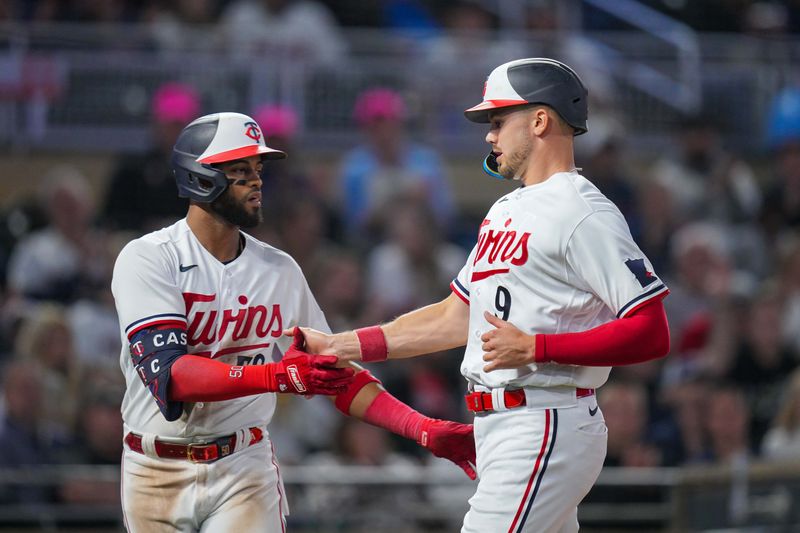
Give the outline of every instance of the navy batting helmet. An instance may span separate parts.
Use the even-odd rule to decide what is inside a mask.
[[[287,156],[284,152],[266,146],[260,126],[250,117],[241,113],[224,112],[204,116],[195,120],[185,127],[179,135],[174,148],[171,162],[177,185],[179,196],[204,203],[212,202],[224,192],[228,185],[228,181],[224,173],[212,165],[214,164],[259,155],[264,159],[282,159]]]
[[[480,123],[488,123],[490,110],[535,104],[544,104],[556,111],[573,129],[573,135],[580,135],[587,132],[588,104],[588,91],[579,77],[570,67],[556,60],[545,58],[527,58],[512,61],[499,66],[491,72],[485,84],[483,102],[463,112],[468,120]],[[483,169],[487,174],[500,179],[505,179],[499,173],[494,154],[490,153],[484,160]]]

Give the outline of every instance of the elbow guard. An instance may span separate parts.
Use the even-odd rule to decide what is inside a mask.
[[[149,328],[136,332],[130,340],[130,352],[135,369],[143,383],[150,391],[163,415],[169,421],[177,420],[181,415],[183,408],[182,402],[171,402],[168,395],[170,374],[171,367],[177,359],[186,354],[186,333],[185,329],[166,326],[162,329],[158,327]]]

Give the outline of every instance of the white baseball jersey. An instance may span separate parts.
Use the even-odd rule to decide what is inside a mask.
[[[481,335],[494,328],[482,315],[486,310],[507,321],[528,334],[578,332],[587,330],[625,315],[648,300],[665,295],[667,288],[653,272],[652,266],[632,238],[625,219],[616,206],[585,178],[574,171],[558,173],[541,183],[520,188],[500,198],[490,209],[480,228],[478,240],[465,265],[451,285],[451,289],[470,306],[469,333],[461,372],[471,383],[489,388],[574,386],[585,388],[597,388],[607,380],[611,367],[588,367],[550,363],[485,373]]]
[[[179,323],[185,326],[187,353],[213,358],[232,365],[262,364],[280,359],[292,340],[281,336],[284,329],[303,324],[328,333],[329,329],[297,263],[286,254],[245,234],[245,247],[239,257],[226,264],[221,263],[202,246],[183,219],[168,227],[134,240],[122,250],[115,265],[112,284],[119,319],[123,347],[119,361],[128,383],[121,410],[127,430],[177,438],[202,438],[231,434],[244,427],[265,425],[270,422],[277,400],[272,392],[223,401],[204,403],[185,403],[178,419],[168,422],[150,391],[143,383],[134,367],[129,344],[132,336],[143,329],[165,323]]]

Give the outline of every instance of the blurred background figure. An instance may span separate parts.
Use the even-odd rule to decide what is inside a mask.
[[[770,158],[770,174],[761,215],[761,222],[768,237],[773,243],[783,232],[800,230],[800,87],[789,87],[777,94],[771,106],[767,124],[766,143]]]
[[[700,218],[717,220],[728,224],[754,221],[761,206],[761,194],[752,169],[748,164],[724,147],[714,117],[706,114],[697,114],[686,117],[674,133],[676,153],[663,156],[652,168],[653,179],[671,192],[681,220],[688,221]]]
[[[49,431],[61,435],[67,440],[71,440],[75,422],[78,412],[78,394],[81,387],[82,369],[81,364],[75,352],[72,333],[65,310],[62,306],[48,303],[32,309],[30,313],[21,323],[15,344],[15,355],[18,359],[38,366],[42,396],[40,420],[48,425]]]
[[[170,53],[185,51],[193,51],[199,48],[206,50],[212,50],[219,47],[221,39],[218,32],[209,33],[208,27],[218,21],[220,3],[215,0],[178,0],[170,2],[151,2],[149,7],[143,15],[150,31],[154,42],[159,51]]]
[[[779,410],[775,414],[771,427],[766,433],[762,442],[761,452],[763,457],[776,460],[795,459],[800,456],[800,370],[795,370],[788,378],[788,387],[784,390]]]
[[[153,95],[150,109],[152,145],[146,153],[125,155],[119,158],[109,178],[104,203],[103,217],[104,223],[115,229],[126,230],[140,234],[158,229],[185,215],[188,204],[187,200],[178,198],[176,186],[169,163],[175,141],[182,128],[190,121],[200,116],[201,100],[196,90],[187,84],[176,82],[169,82],[160,86]]]
[[[712,381],[704,376],[702,370],[682,368],[684,374],[665,372],[659,393],[659,402],[662,409],[661,418],[655,422],[653,430],[659,436],[658,440],[664,459],[664,466],[694,465],[709,461],[708,438],[706,423],[707,398],[712,387]]]
[[[331,204],[322,184],[310,172],[305,151],[299,140],[299,117],[294,108],[285,104],[266,104],[259,105],[254,111],[252,116],[261,128],[269,145],[288,154],[286,159],[274,161],[275,165],[265,165],[263,176],[264,213],[266,224],[261,229],[267,242],[277,239],[282,249],[290,253],[302,265],[305,253],[312,253],[311,249],[302,254],[295,254],[297,248],[304,248],[303,244],[294,242],[296,238],[284,239],[285,235],[275,235],[270,238],[269,233],[280,232],[282,228],[291,226],[289,222],[283,218],[287,213],[298,210],[287,206],[298,205],[301,215],[303,206],[309,208],[310,225],[315,227],[325,239],[341,242],[342,238],[341,219],[337,207]]]
[[[670,322],[673,356],[666,361],[666,365],[690,365],[718,376],[728,368],[733,338],[724,332],[738,331],[735,319],[736,301],[752,295],[757,287],[757,280],[750,274],[734,267],[730,255],[729,235],[717,223],[697,222],[683,226],[671,236],[672,269],[668,284],[672,294],[664,301]]]
[[[447,131],[462,127],[464,103],[451,96],[463,92],[464,87],[480,87],[488,74],[496,65],[527,55],[518,42],[505,38],[503,32],[498,31],[499,24],[496,4],[474,0],[460,0],[439,4],[438,16],[442,27],[440,33],[423,42],[424,67],[415,74],[415,83],[431,96],[425,103],[425,114],[419,119],[431,122]]]
[[[447,296],[450,283],[462,268],[467,256],[466,252],[457,246],[442,240],[436,218],[426,203],[411,199],[397,202],[387,208],[383,213],[386,217],[386,240],[372,249],[367,258],[367,296],[371,303],[382,310],[384,320],[437,301]]]
[[[379,322],[384,315],[383,310],[366,296],[364,267],[357,254],[347,249],[339,249],[329,254],[325,259],[324,264],[319,264],[307,273],[309,283],[332,331],[340,331]]]
[[[88,371],[83,373],[83,388],[78,394],[78,415],[75,420],[74,438],[71,448],[70,462],[74,464],[103,465],[118,465],[123,451],[119,435],[123,433],[123,423],[120,411],[120,407],[124,389],[124,380],[115,367],[107,365],[95,365]],[[91,476],[75,474],[60,486],[59,491],[61,500],[68,503],[84,505],[99,504],[119,504],[121,498],[116,480],[98,480]]]
[[[328,517],[328,529],[364,533],[376,531],[390,531],[400,533],[411,533],[419,530],[417,518],[413,512],[414,507],[419,504],[422,496],[419,490],[413,487],[339,486],[327,486],[311,487],[306,494],[307,502],[315,512]],[[398,479],[412,480],[408,477],[409,468],[417,463],[413,458],[393,451],[389,434],[352,418],[339,417],[339,425],[332,445],[334,452],[324,451],[310,456],[305,464],[322,467],[329,465],[354,466],[381,466]]]
[[[2,395],[3,403],[2,424],[0,428],[0,445],[4,451],[0,459],[0,466],[14,468],[57,463],[67,443],[54,435],[42,418],[42,403],[44,392],[39,369],[35,363],[30,361],[14,361],[4,366],[2,380]],[[23,484],[5,484],[0,491],[0,501],[4,504],[12,503],[31,504],[51,503],[56,501],[56,493],[54,488],[45,484]]]
[[[599,392],[598,403],[602,410],[608,430],[607,456],[603,466],[653,467],[662,465],[663,460],[661,452],[656,444],[651,441],[647,433],[649,420],[647,390],[639,384],[624,382],[609,382]]]
[[[751,430],[750,426],[751,418],[751,413],[743,392],[736,385],[721,383],[712,388],[708,397],[706,425],[709,436],[710,450],[710,458],[714,463],[729,465],[740,465],[751,460],[755,454],[750,441]]]
[[[235,61],[249,61],[253,59],[268,57],[320,66],[334,67],[345,59],[346,46],[335,17],[323,3],[312,0],[232,0],[222,11],[220,22],[226,43]]]
[[[110,267],[109,258],[104,254],[105,236],[94,225],[95,206],[94,191],[84,175],[75,168],[68,166],[59,166],[51,170],[44,178],[39,188],[39,197],[48,222],[46,228],[27,234],[18,241],[9,258],[7,286],[12,296],[33,300],[52,300],[70,304],[84,293],[107,282],[104,276]]]
[[[590,131],[576,139],[576,163],[605,196],[609,198],[620,210],[625,217],[634,238],[638,240],[642,230],[634,184],[641,186],[629,173],[624,146],[624,127],[616,118],[601,116],[597,119],[593,119]],[[658,268],[655,262],[653,267]]]
[[[353,117],[363,133],[363,142],[344,155],[340,172],[340,188],[345,225],[351,240],[358,241],[369,235],[373,240],[385,231],[387,207],[400,200],[417,200],[428,206],[435,215],[440,226],[446,233],[454,213],[453,199],[444,165],[438,153],[428,147],[407,138],[406,127],[408,112],[404,99],[396,90],[385,88],[372,88],[361,93],[355,102]]]
[[[723,378],[740,388],[745,397],[751,416],[749,441],[754,450],[758,450],[762,439],[779,409],[782,397],[788,386],[788,380],[798,363],[798,353],[784,340],[780,326],[784,311],[784,301],[774,285],[766,285],[749,303],[740,327],[735,326],[723,334],[733,338],[727,371],[723,374]]]
[[[778,293],[784,298],[784,314],[781,318],[781,330],[784,340],[790,345],[795,353],[800,353],[800,235],[791,233],[784,236],[779,242],[775,252],[777,263],[777,273],[775,281]]]

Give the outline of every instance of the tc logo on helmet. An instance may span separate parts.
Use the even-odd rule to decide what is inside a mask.
[[[246,122],[245,125],[247,128],[244,134],[258,143],[261,139],[262,135],[259,126],[254,122]]]

